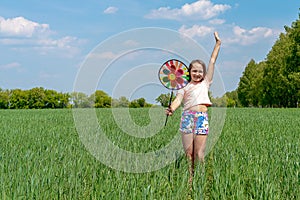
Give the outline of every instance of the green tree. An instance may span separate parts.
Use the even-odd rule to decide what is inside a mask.
[[[5,109],[9,108],[9,90],[2,90],[0,87],[0,109]]]
[[[130,102],[125,96],[123,96],[119,98],[119,106],[122,107],[128,107]]]
[[[31,110],[32,108],[39,109],[46,107],[45,106],[45,92],[44,88],[40,87],[35,87],[37,88],[33,88],[27,91],[28,93],[28,100],[29,98],[28,104],[29,104],[28,106]]]
[[[228,99],[226,95],[221,96],[223,97],[219,97],[213,98],[215,97],[210,97],[212,104],[213,107],[227,107],[227,103]]]
[[[67,108],[69,107],[69,103],[70,95],[69,93],[64,93],[61,92],[57,93],[57,103],[58,107],[55,108]]]
[[[129,105],[130,108],[135,108],[146,107],[150,107],[153,105],[148,103],[147,103],[145,99],[146,98],[138,98],[140,99],[136,99],[130,102]]]
[[[139,98],[138,100],[137,98],[137,103],[138,103],[140,107],[145,107],[146,103],[146,100],[143,98]]]
[[[240,80],[239,85],[237,90],[238,98],[242,106],[257,106],[259,105],[261,100],[260,95],[262,93],[261,80],[262,82],[263,70],[265,66],[266,65],[262,62],[258,64],[257,65],[253,59],[247,64],[247,65]]]
[[[129,107],[130,102],[125,96],[121,96],[121,97],[118,98],[120,99],[113,99],[112,104],[113,107]]]
[[[94,98],[94,107],[97,108],[107,108],[111,107],[112,101],[112,99],[108,94],[101,90],[97,90],[91,97],[93,100]]]
[[[136,98],[135,100],[134,100],[129,103],[129,107],[132,108],[140,108],[140,104],[138,102]]]
[[[93,101],[86,94],[82,92],[72,92],[70,95],[70,104],[71,104],[73,108],[89,108],[93,107]]]
[[[24,91],[20,89],[12,89],[11,92],[9,102],[10,105],[9,105],[11,109],[27,109],[29,108],[28,93],[27,91]]]
[[[263,104],[268,106],[285,107],[296,107],[298,102],[300,98],[299,93],[300,75],[300,23],[299,18],[297,21],[293,22],[291,27],[284,26],[286,33],[281,33],[279,39],[275,43],[272,48],[270,52],[268,53],[266,62],[267,66],[264,71],[264,78],[262,82],[264,86]]]
[[[160,105],[164,107],[168,107],[169,103],[169,102],[171,95],[170,93],[166,94],[160,94],[160,96],[159,96],[154,100],[158,103],[160,103]],[[172,101],[175,99],[176,94],[173,94]]]
[[[240,106],[240,102],[239,102],[237,90],[233,90],[235,91],[227,92],[226,91],[225,95],[227,98],[227,107],[238,107]]]
[[[49,89],[45,90],[45,101],[44,99],[45,108],[67,108],[69,104],[69,101],[70,95],[67,93],[58,92],[54,90],[47,90]]]

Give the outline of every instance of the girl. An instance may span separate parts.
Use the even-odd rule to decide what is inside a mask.
[[[180,130],[182,134],[182,139],[183,147],[187,157],[191,161],[190,170],[190,183],[192,182],[192,178],[194,173],[194,164],[196,160],[204,163],[205,148],[207,136],[209,132],[208,120],[207,107],[212,105],[208,95],[208,90],[213,78],[215,63],[220,49],[221,41],[219,37],[217,32],[214,32],[214,35],[216,42],[209,62],[207,74],[206,71],[206,67],[204,62],[200,60],[195,60],[190,63],[189,68],[189,82],[185,88],[179,90],[177,94],[175,99],[170,106],[166,111],[166,115],[172,115],[177,108],[181,105],[183,99],[184,106],[182,114],[180,126]]]

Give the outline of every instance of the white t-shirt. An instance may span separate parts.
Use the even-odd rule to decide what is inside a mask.
[[[210,106],[212,104],[209,98],[208,93],[209,88],[212,82],[210,82],[205,78],[204,80],[198,83],[189,83],[183,88],[179,90],[178,90],[177,94],[179,94],[183,95],[184,109],[185,110],[186,110],[196,105],[203,104]]]

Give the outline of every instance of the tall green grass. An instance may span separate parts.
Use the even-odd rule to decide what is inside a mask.
[[[0,199],[186,199],[190,198],[195,199],[300,199],[300,149],[300,109],[244,109],[227,109],[226,121],[221,136],[212,150],[206,157],[205,164],[197,165],[192,191],[189,190],[188,181],[188,164],[184,156],[178,157],[177,161],[157,171],[146,173],[128,173],[111,169],[100,162],[91,155],[80,141],[76,130],[71,110],[0,110]],[[136,138],[123,133],[121,128],[114,122],[110,109],[96,109],[97,116],[109,139],[121,148],[135,152],[146,152],[158,149],[166,145],[174,136],[178,128],[180,112],[169,118],[167,127],[150,138]],[[130,112],[133,120],[140,126],[146,126],[150,121],[147,109],[131,109]]]

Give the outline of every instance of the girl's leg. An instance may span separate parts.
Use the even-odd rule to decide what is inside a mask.
[[[204,162],[205,150],[206,145],[207,135],[195,135],[194,142],[194,158],[199,161],[202,162]]]
[[[192,179],[194,172],[194,158],[195,160],[194,153],[194,134],[188,134],[182,133],[182,141],[184,150],[187,157],[190,162],[189,170],[190,176],[189,181],[190,185],[192,183]]]

